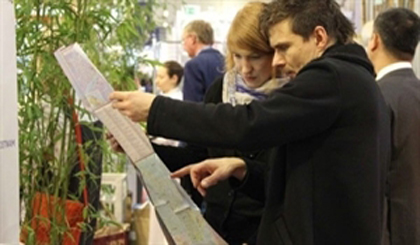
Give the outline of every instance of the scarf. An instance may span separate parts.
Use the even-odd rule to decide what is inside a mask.
[[[233,105],[245,105],[250,103],[254,100],[263,100],[267,98],[275,89],[280,88],[286,84],[290,80],[287,78],[281,78],[271,79],[258,88],[249,88],[245,83],[239,73],[233,71],[229,71],[225,73],[223,81],[223,88],[222,95],[223,103],[229,103]]]

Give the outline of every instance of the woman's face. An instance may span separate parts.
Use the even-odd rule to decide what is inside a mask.
[[[172,79],[168,74],[168,70],[166,67],[162,66],[159,66],[157,70],[156,80],[156,84],[159,89],[164,93],[166,93],[168,92],[177,86],[176,83],[177,78],[176,75],[172,76]]]
[[[251,88],[257,88],[261,86],[265,83],[271,78],[272,74],[272,64],[273,54],[257,53],[252,51],[243,49],[237,49],[232,52],[235,66],[236,69],[242,77],[247,86]]]

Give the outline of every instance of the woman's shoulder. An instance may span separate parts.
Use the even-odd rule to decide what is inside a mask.
[[[210,86],[206,92],[204,100],[205,103],[221,103],[222,101],[223,82],[224,74],[221,76],[220,76],[213,81]]]

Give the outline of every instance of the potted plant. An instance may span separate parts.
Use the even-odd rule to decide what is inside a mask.
[[[94,218],[98,217],[97,205],[92,203],[92,197],[88,200],[86,191],[92,189],[97,199],[102,169],[114,171],[124,169],[125,159],[116,164],[103,135],[104,130],[80,105],[69,82],[62,72],[53,55],[54,51],[63,46],[78,42],[98,68],[102,71],[115,88],[126,90],[135,89],[134,77],[126,70],[148,61],[138,55],[156,25],[153,17],[154,9],[164,7],[155,0],[149,0],[141,4],[136,0],[113,1],[109,0],[15,0],[17,29],[16,33],[17,39],[19,106],[20,182],[22,213],[22,236],[26,244],[77,244],[86,244],[95,228]],[[74,228],[83,233],[79,238],[74,237]],[[72,220],[70,212],[76,212],[78,219]],[[40,226],[47,232],[40,239]],[[76,222],[76,226],[72,226],[70,222]]]

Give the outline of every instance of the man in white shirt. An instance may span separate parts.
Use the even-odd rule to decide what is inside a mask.
[[[379,14],[374,23],[373,34],[368,46],[368,54],[374,66],[377,75],[376,79],[390,108],[392,119],[392,158],[387,177],[387,188],[386,193],[387,197],[385,218],[386,230],[383,244],[399,245],[404,244],[420,244],[420,80],[415,76],[411,63],[414,57],[420,34],[420,20],[415,12],[402,8],[394,8]]]

